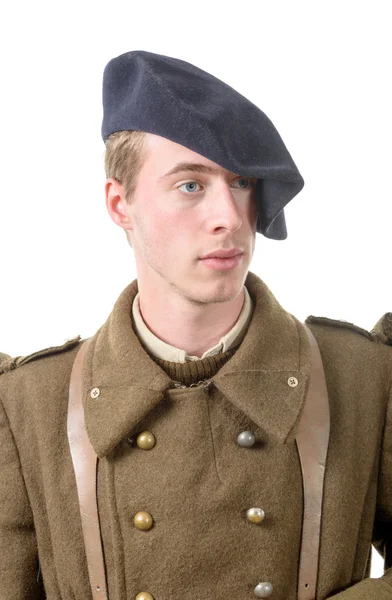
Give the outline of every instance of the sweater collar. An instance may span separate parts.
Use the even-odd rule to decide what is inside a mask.
[[[254,310],[244,338],[236,352],[221,368],[213,379],[214,385],[234,405],[271,436],[281,443],[294,438],[302,406],[306,395],[311,367],[311,351],[304,325],[283,309],[263,281],[253,273],[249,272],[244,283],[254,303]],[[101,458],[112,449],[163,399],[165,392],[172,384],[170,377],[155,363],[144,349],[132,326],[131,316],[132,304],[138,291],[136,279],[120,295],[108,319],[93,337],[85,357],[82,374],[83,400],[87,433],[97,455]],[[92,388],[100,388],[99,398],[92,398],[90,394]],[[293,378],[297,379],[297,385],[292,385]]]

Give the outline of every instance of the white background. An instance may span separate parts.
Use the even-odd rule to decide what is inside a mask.
[[[1,95],[0,126],[1,142],[0,266],[0,351],[13,355],[25,354],[46,346],[60,344],[74,335],[91,336],[106,319],[120,291],[136,277],[133,255],[121,230],[110,221],[104,202],[103,142],[100,137],[102,71],[109,59],[127,50],[143,49],[184,59],[220,77],[255,103],[273,120],[305,180],[305,187],[286,209],[288,240],[270,241],[258,234],[255,255],[250,269],[264,280],[284,307],[302,320],[311,314],[347,320],[370,329],[385,312],[392,311],[392,283],[390,258],[392,205],[391,200],[391,27],[388,1],[272,1],[243,0],[239,3],[208,1],[124,2],[119,0],[50,2],[34,1],[1,3]],[[373,577],[382,574],[380,558],[373,565]]]

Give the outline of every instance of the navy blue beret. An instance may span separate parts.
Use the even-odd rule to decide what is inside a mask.
[[[304,181],[278,132],[268,117],[255,105],[231,87],[212,75],[183,60],[139,50],[125,53],[111,60],[105,67],[103,79],[103,111],[102,134],[104,141],[114,132],[125,130],[140,130],[161,136],[186,147],[239,175],[259,178],[256,186],[257,208],[257,231],[268,238],[280,240],[287,238],[284,208],[303,187]]]

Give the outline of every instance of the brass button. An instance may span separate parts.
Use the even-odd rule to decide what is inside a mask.
[[[140,449],[147,450],[151,450],[155,445],[156,441],[155,437],[151,432],[147,431],[144,431],[138,435],[136,441],[137,445]]]
[[[135,599],[136,600],[154,600],[153,596],[147,592],[141,592],[139,593],[138,593]]]
[[[291,387],[297,387],[299,382],[298,383],[298,379],[295,377],[290,377],[288,380],[288,385]]]
[[[96,387],[90,391],[90,394],[91,398],[95,399],[99,397],[100,393],[100,389]]]
[[[247,518],[249,522],[255,524],[259,524],[263,521],[265,517],[265,513],[263,509],[254,507],[248,510],[246,514],[247,514]]]
[[[150,513],[149,513],[145,511],[139,511],[134,517],[134,526],[140,530],[146,531],[150,529],[152,529],[151,528],[153,524],[153,519]]]

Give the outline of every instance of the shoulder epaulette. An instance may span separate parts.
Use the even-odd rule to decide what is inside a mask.
[[[375,326],[372,330],[372,334],[376,337],[375,338],[385,344],[392,346],[392,314],[391,312],[385,313],[383,317],[377,322]]]
[[[0,354],[0,375],[6,372],[13,370],[22,365],[42,357],[61,353],[74,347],[82,340],[80,335],[76,337],[68,340],[63,345],[50,347],[37,351],[25,356],[18,356],[13,358],[5,354]]]
[[[11,358],[10,356],[4,353],[1,353],[0,351],[0,367],[1,369],[1,364],[7,360]]]
[[[360,327],[350,322],[343,320],[337,320],[324,317],[318,317],[311,315],[305,320],[305,324],[316,324],[327,325],[351,330],[364,336],[373,341],[374,341],[374,337],[372,333],[367,330]]]

